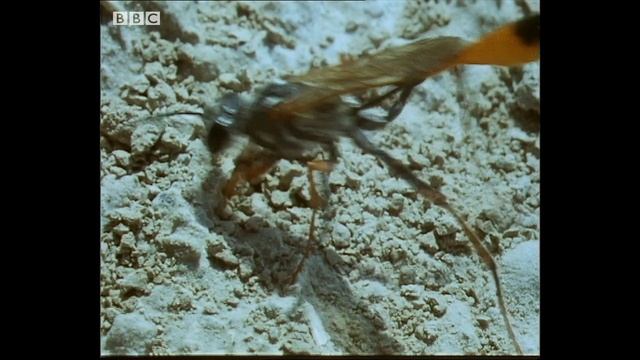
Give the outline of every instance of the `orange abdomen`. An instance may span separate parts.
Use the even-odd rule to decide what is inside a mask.
[[[536,15],[504,26],[495,31],[490,33],[461,51],[455,63],[460,64],[483,64],[513,66],[522,64],[539,59],[539,15]]]

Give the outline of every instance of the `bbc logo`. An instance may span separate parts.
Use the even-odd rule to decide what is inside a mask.
[[[113,12],[113,25],[160,25],[160,12],[156,12],[152,11],[148,12],[129,12],[125,11],[123,12]]]

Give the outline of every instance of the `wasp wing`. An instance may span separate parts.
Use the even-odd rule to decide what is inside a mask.
[[[420,83],[428,77],[446,69],[455,64],[455,59],[468,42],[456,37],[440,37],[420,40],[406,45],[387,49],[377,54],[364,57],[355,61],[329,67],[315,69],[304,75],[287,77],[288,81],[305,85],[304,90],[292,99],[281,104],[275,110],[280,113],[304,111],[337,96],[363,90],[390,85],[395,85],[399,86]]]

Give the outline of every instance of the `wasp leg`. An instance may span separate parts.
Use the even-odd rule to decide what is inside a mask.
[[[362,150],[375,156],[384,162],[390,168],[391,172],[408,182],[420,193],[434,203],[441,206],[448,204],[446,196],[437,190],[418,178],[406,167],[398,160],[392,157],[384,151],[375,147],[366,137],[361,131],[357,129],[350,134],[352,139],[358,147],[360,147]]]
[[[358,109],[359,110],[367,109],[378,105],[383,101],[391,96],[395,94],[399,91],[403,89],[403,87],[395,87],[386,93],[377,97],[373,98],[361,105]]]
[[[307,162],[308,170],[308,176],[310,191],[310,205],[314,210],[325,206],[326,202],[319,194],[317,190],[313,176],[313,171],[319,171],[323,172],[328,173],[333,169],[334,163],[330,161],[322,160],[315,160]]]
[[[227,199],[235,195],[238,184],[243,180],[251,183],[270,170],[279,159],[267,153],[256,153],[250,149],[246,149],[236,160],[236,166],[231,176],[223,188],[223,194]]]
[[[319,171],[327,173],[331,171],[335,162],[323,160],[315,160],[307,162],[308,172],[307,174],[309,182],[311,199],[310,204],[312,208],[312,213],[309,228],[308,240],[303,257],[292,274],[289,284],[295,283],[299,274],[302,270],[304,263],[308,258],[316,241],[315,234],[315,221],[318,210],[326,205],[325,200],[318,194],[313,175],[313,171]]]
[[[402,87],[397,87],[393,89],[385,94],[371,100],[361,106],[357,110],[357,112],[377,105],[399,91],[401,91],[399,98],[395,101],[387,113],[383,120],[375,120],[366,118],[358,114],[358,127],[367,130],[375,130],[384,127],[388,123],[392,121],[400,114],[406,103],[413,89],[418,84],[413,84]]]
[[[313,207],[309,228],[308,241],[304,251],[303,256],[293,273],[289,281],[289,285],[293,285],[296,281],[299,275],[303,268],[304,264],[310,255],[314,244],[316,240],[314,235],[315,225],[315,220],[318,209]]]
[[[388,113],[386,118],[387,122],[393,121],[400,113],[406,104],[406,102],[411,93],[413,89],[416,85],[412,85],[404,88],[403,89],[398,100],[393,104]]]
[[[375,156],[387,164],[393,173],[408,182],[420,193],[434,203],[446,210],[453,216],[463,229],[480,258],[491,271],[496,287],[496,294],[500,310],[508,333],[518,353],[522,355],[522,350],[515,336],[509,317],[502,291],[498,268],[497,264],[488,249],[482,242],[480,238],[458,211],[448,202],[444,194],[430,186],[418,178],[406,167],[398,160],[394,158],[384,151],[377,148],[372,144],[360,130],[355,129],[350,135],[353,140],[362,150]]]

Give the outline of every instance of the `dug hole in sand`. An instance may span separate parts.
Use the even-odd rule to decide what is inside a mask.
[[[107,2],[101,4],[101,348],[102,354],[504,354],[514,353],[497,305],[494,281],[462,230],[448,213],[417,195],[409,185],[390,175],[383,164],[345,140],[339,144],[341,160],[321,186],[329,205],[317,216],[317,242],[293,287],[286,284],[305,253],[311,212],[305,166],[281,160],[257,186],[245,186],[222,208],[220,191],[245,140],[238,138],[231,150],[212,157],[205,143],[211,120],[189,115],[144,120],[152,114],[200,110],[206,105],[215,106],[224,93],[250,92],[288,74],[303,74],[313,66],[339,64],[341,54],[360,56],[425,37],[456,36],[471,40],[527,14],[527,6],[539,10],[536,1],[468,1],[384,2]],[[437,187],[469,218],[500,265],[504,292],[516,335],[526,354],[539,354],[539,63],[519,67],[467,66],[432,77],[416,88],[401,115],[381,131],[366,132],[372,142],[409,166],[420,178]],[[160,11],[161,26],[112,26],[112,11]]]

